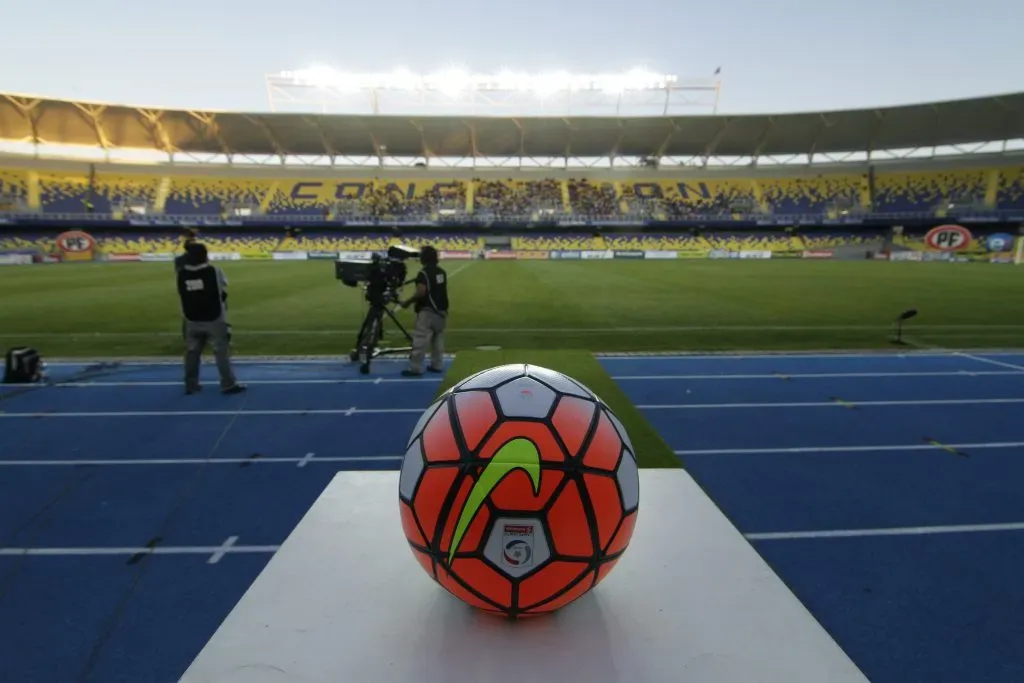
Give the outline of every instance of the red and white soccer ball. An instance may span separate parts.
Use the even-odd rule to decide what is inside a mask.
[[[415,558],[431,577],[467,604],[495,614],[518,617],[550,613],[578,599],[605,578],[627,549],[638,516],[639,480],[635,453],[621,422],[593,392],[564,374],[535,365],[515,364],[492,368],[470,377],[450,389],[427,409],[410,436],[400,477],[399,502],[402,525]]]

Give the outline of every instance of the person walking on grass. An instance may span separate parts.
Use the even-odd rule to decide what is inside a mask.
[[[202,355],[208,343],[212,345],[220,380],[221,393],[233,394],[245,391],[246,387],[238,382],[233,372],[230,356],[231,329],[227,319],[227,280],[221,269],[209,263],[207,250],[204,244],[193,242],[186,247],[186,259],[177,276],[177,287],[185,324],[186,352],[184,362],[184,377],[186,394],[193,394],[201,390],[199,375]]]

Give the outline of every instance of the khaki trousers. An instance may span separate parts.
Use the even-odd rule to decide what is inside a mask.
[[[226,321],[210,322],[185,321],[186,349],[184,367],[186,388],[195,390],[199,385],[199,374],[202,355],[208,343],[212,345],[216,363],[220,377],[221,390],[229,389],[237,383],[230,360],[230,330]]]
[[[431,309],[423,309],[417,314],[413,333],[412,348],[409,363],[409,370],[415,373],[422,373],[424,362],[429,349],[430,355],[430,368],[438,371],[443,369],[444,353],[444,334],[446,327],[447,317]]]

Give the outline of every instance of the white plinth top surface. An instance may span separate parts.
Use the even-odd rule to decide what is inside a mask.
[[[461,603],[426,575],[409,550],[398,519],[398,472],[344,472],[336,476],[186,672],[180,683],[862,683],[867,679],[710,500],[683,470],[640,470],[640,514],[630,546],[621,561],[595,590],[552,616],[512,622],[481,613]]]

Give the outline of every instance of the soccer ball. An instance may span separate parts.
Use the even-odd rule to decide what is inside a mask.
[[[599,397],[576,381],[556,371],[532,365],[516,364],[492,368],[472,376],[447,391],[427,409],[412,432],[404,458],[399,485],[401,522],[414,556],[431,577],[467,604],[492,613],[517,617],[553,612],[585,594],[606,576],[627,548],[638,515],[639,481],[634,450],[621,423]]]

